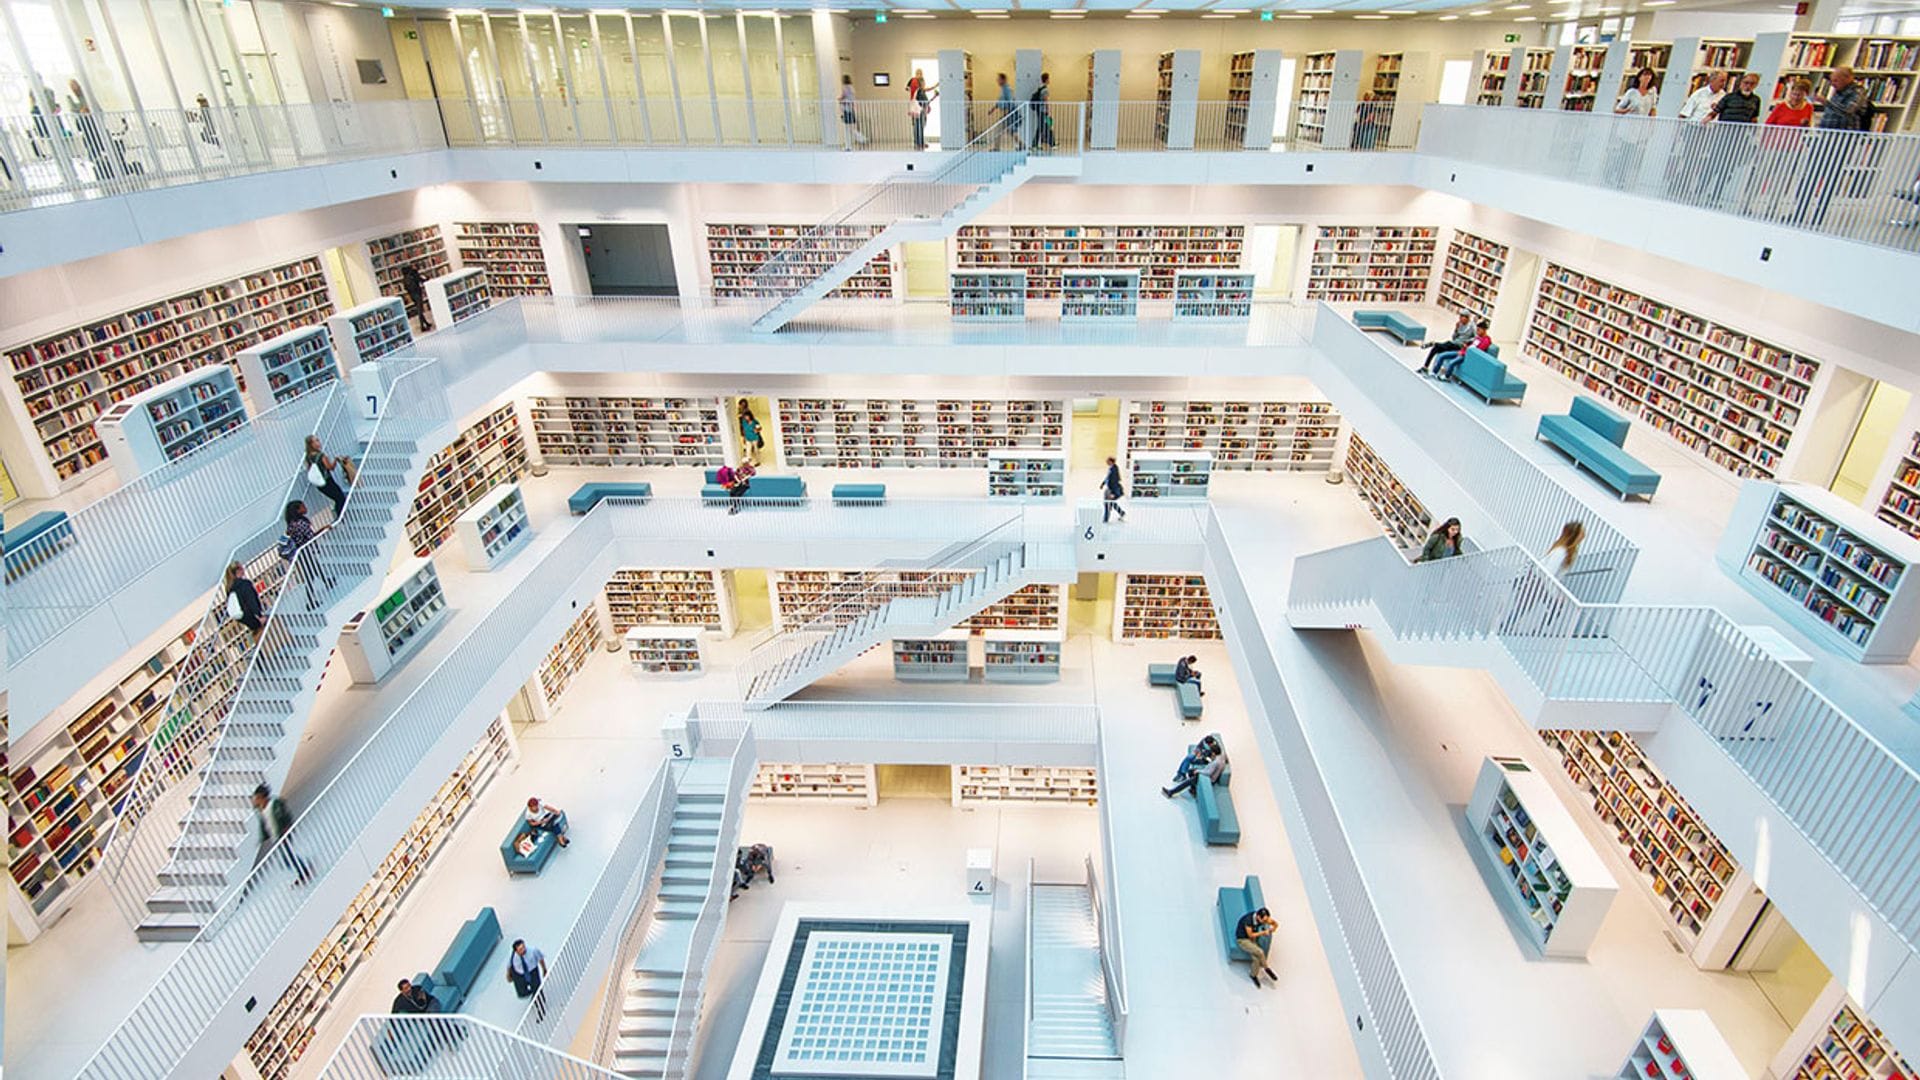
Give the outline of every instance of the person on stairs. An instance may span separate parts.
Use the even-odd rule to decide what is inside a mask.
[[[294,826],[294,818],[284,798],[274,795],[267,783],[261,783],[254,790],[250,799],[254,810],[256,836],[259,843],[255,867],[269,856],[276,844],[281,852],[282,862],[295,872],[295,885],[305,886],[312,877],[310,864],[299,856],[293,849],[290,835]]]
[[[347,500],[347,494],[335,472],[337,468],[348,484],[354,483],[355,469],[351,458],[333,458],[324,453],[318,434],[309,434],[305,441],[304,468],[306,479],[324,494],[333,505],[335,520],[339,519]]]
[[[278,552],[283,560],[298,570],[297,562],[303,550],[312,544],[317,537],[317,533],[309,517],[305,503],[295,499],[286,505],[283,515],[285,530],[278,543]],[[329,591],[337,584],[326,572],[317,554],[307,560],[305,575],[308,611],[317,610],[319,599],[314,587],[314,579],[318,577]]]
[[[1236,946],[1250,957],[1252,969],[1251,978],[1256,987],[1260,987],[1260,976],[1263,971],[1270,982],[1277,982],[1277,974],[1272,970],[1266,949],[1261,946],[1259,938],[1272,936],[1277,930],[1277,924],[1266,907],[1262,907],[1243,916],[1236,925]]]

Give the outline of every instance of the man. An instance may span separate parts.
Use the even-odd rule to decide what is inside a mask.
[[[391,1013],[400,1015],[413,1014],[428,1014],[438,1009],[438,1002],[422,987],[414,985],[407,978],[398,981],[398,991],[390,1009]]]
[[[1251,958],[1252,980],[1256,987],[1260,987],[1260,975],[1263,971],[1270,981],[1277,981],[1277,976],[1271,969],[1266,949],[1260,942],[1260,938],[1269,938],[1278,928],[1268,909],[1264,906],[1241,917],[1236,927],[1236,945]]]
[[[1428,374],[1439,354],[1460,350],[1470,344],[1474,337],[1474,326],[1471,313],[1463,310],[1459,315],[1450,337],[1447,341],[1437,342],[1426,342],[1429,351],[1419,370],[1419,374]]]
[[[1197,666],[1197,655],[1189,655],[1177,661],[1174,674],[1175,684],[1192,682],[1200,694],[1204,698],[1204,690],[1201,684],[1201,674]]]
[[[1468,349],[1477,348],[1484,352],[1488,350],[1492,343],[1489,335],[1490,325],[1485,319],[1476,323],[1474,337],[1468,346],[1445,354],[1436,362],[1435,373],[1436,377],[1445,380],[1451,380],[1466,356]]]
[[[255,814],[255,831],[259,846],[255,862],[257,866],[277,844],[281,853],[282,861],[296,873],[296,885],[304,886],[311,878],[311,866],[294,852],[289,835],[293,827],[294,819],[284,799],[273,795],[269,786],[263,783],[256,787],[251,798]]]
[[[1032,133],[1029,137],[1029,147],[1036,151],[1055,146],[1055,140],[1052,132],[1048,104],[1050,97],[1049,81],[1050,75],[1044,71],[1040,77],[1040,83],[1031,96],[1029,102],[1032,114]]]
[[[1751,156],[1754,132],[1725,126],[1729,124],[1753,125],[1758,123],[1763,104],[1755,90],[1759,82],[1758,73],[1748,72],[1742,75],[1735,89],[1724,95],[1710,110],[1707,118],[1712,124],[1704,149],[1705,157],[1696,194],[1717,203],[1721,199],[1726,182],[1736,169],[1742,167]]]
[[[1714,70],[1709,73],[1706,83],[1691,93],[1684,101],[1678,112],[1678,119],[1702,123],[1707,122],[1713,110],[1726,94],[1727,76],[1724,71]]]
[[[552,833],[561,847],[569,846],[570,842],[566,834],[568,824],[564,810],[544,804],[537,796],[528,799],[524,822],[529,833],[548,832]]]
[[[1726,93],[1726,74],[1720,71],[1712,71],[1705,82],[1685,98],[1676,116],[1682,123],[1678,131],[1678,138],[1666,165],[1665,179],[1668,197],[1682,197],[1689,183],[1699,176],[1709,143],[1702,125],[1707,123],[1714,108]]]
[[[1858,133],[1866,131],[1871,123],[1873,106],[1864,84],[1858,82],[1850,66],[1841,65],[1834,68],[1829,77],[1831,92],[1824,97],[1815,96],[1812,100],[1819,112],[1793,222],[1817,227],[1821,223],[1840,182],[1842,171],[1853,155],[1859,142]]]
[[[1103,499],[1103,524],[1109,522],[1113,514],[1118,514],[1124,523],[1127,514],[1119,505],[1119,501],[1124,495],[1120,472],[1115,458],[1110,455],[1107,459],[1107,471],[1100,487]]]
[[[1178,783],[1186,779],[1199,767],[1224,752],[1222,742],[1217,734],[1209,734],[1197,743],[1193,745],[1177,767],[1172,783]],[[1163,788],[1163,793],[1171,797],[1168,789]]]
[[[992,110],[996,117],[1005,121],[996,135],[996,147],[1000,144],[1001,136],[1011,133],[1017,146],[1022,144],[1020,134],[1022,115],[1015,103],[1010,83],[1006,74],[1002,72],[997,75],[998,95]]]
[[[544,995],[541,988],[548,968],[543,952],[536,948],[529,948],[523,939],[517,939],[512,943],[508,968],[508,979],[514,985],[517,995],[522,998],[532,997],[537,1022],[544,1022]]]
[[[1161,789],[1164,797],[1171,798],[1182,793],[1193,790],[1197,786],[1199,778],[1204,774],[1211,784],[1219,784],[1226,775],[1230,762],[1227,754],[1222,749],[1200,760],[1185,776],[1169,787]]]

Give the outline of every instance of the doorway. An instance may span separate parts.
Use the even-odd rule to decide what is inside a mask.
[[[1472,61],[1464,59],[1454,60],[1444,60],[1442,73],[1437,99],[1440,104],[1466,104],[1469,89]]]
[[[575,227],[574,233],[587,270],[590,294],[596,296],[679,296],[668,226],[663,224],[597,223]]]
[[[952,801],[952,767],[945,765],[915,765],[881,764],[876,766],[876,796],[881,799],[937,799],[943,801]]]
[[[1834,493],[1856,504],[1865,504],[1872,484],[1896,436],[1911,399],[1911,393],[1876,380],[1868,391],[1865,405],[1829,486]]]
[[[941,76],[937,57],[918,57],[910,59],[908,69],[910,82],[912,72],[917,71],[923,72],[928,80],[934,84],[936,89],[946,89],[938,87],[938,81]],[[941,112],[937,98],[929,104],[925,127],[926,141],[930,147],[940,143],[940,120]],[[965,94],[963,88],[953,88],[954,92]]]

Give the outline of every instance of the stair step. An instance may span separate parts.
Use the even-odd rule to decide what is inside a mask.
[[[162,886],[154,891],[146,900],[148,911],[155,914],[193,912],[212,913],[222,894],[222,889],[212,886]]]
[[[136,937],[143,942],[180,942],[193,940],[198,934],[202,926],[201,916],[182,913],[149,914],[136,928]]]

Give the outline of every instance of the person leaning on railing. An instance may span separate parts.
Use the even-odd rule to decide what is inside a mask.
[[[1643,125],[1622,124],[1616,124],[1615,143],[1610,150],[1607,176],[1609,185],[1623,186],[1636,174],[1647,133]],[[1635,74],[1633,84],[1626,89],[1614,103],[1613,112],[1618,116],[1653,117],[1656,112],[1658,76],[1649,68],[1642,68]]]
[[[1804,76],[1795,76],[1786,82],[1786,99],[1776,103],[1767,115],[1759,139],[1760,156],[1748,185],[1749,192],[1743,212],[1773,216],[1776,203],[1794,171],[1806,141],[1804,133],[1798,130],[1809,127],[1815,108],[1810,100],[1811,84]]]
[[[1706,118],[1709,136],[1705,146],[1706,159],[1695,189],[1695,197],[1717,205],[1721,200],[1727,181],[1737,169],[1744,167],[1752,158],[1752,132],[1747,128],[1757,123],[1763,103],[1754,91],[1760,81],[1757,73],[1747,72],[1742,75],[1734,89],[1728,92],[1712,105]]]

